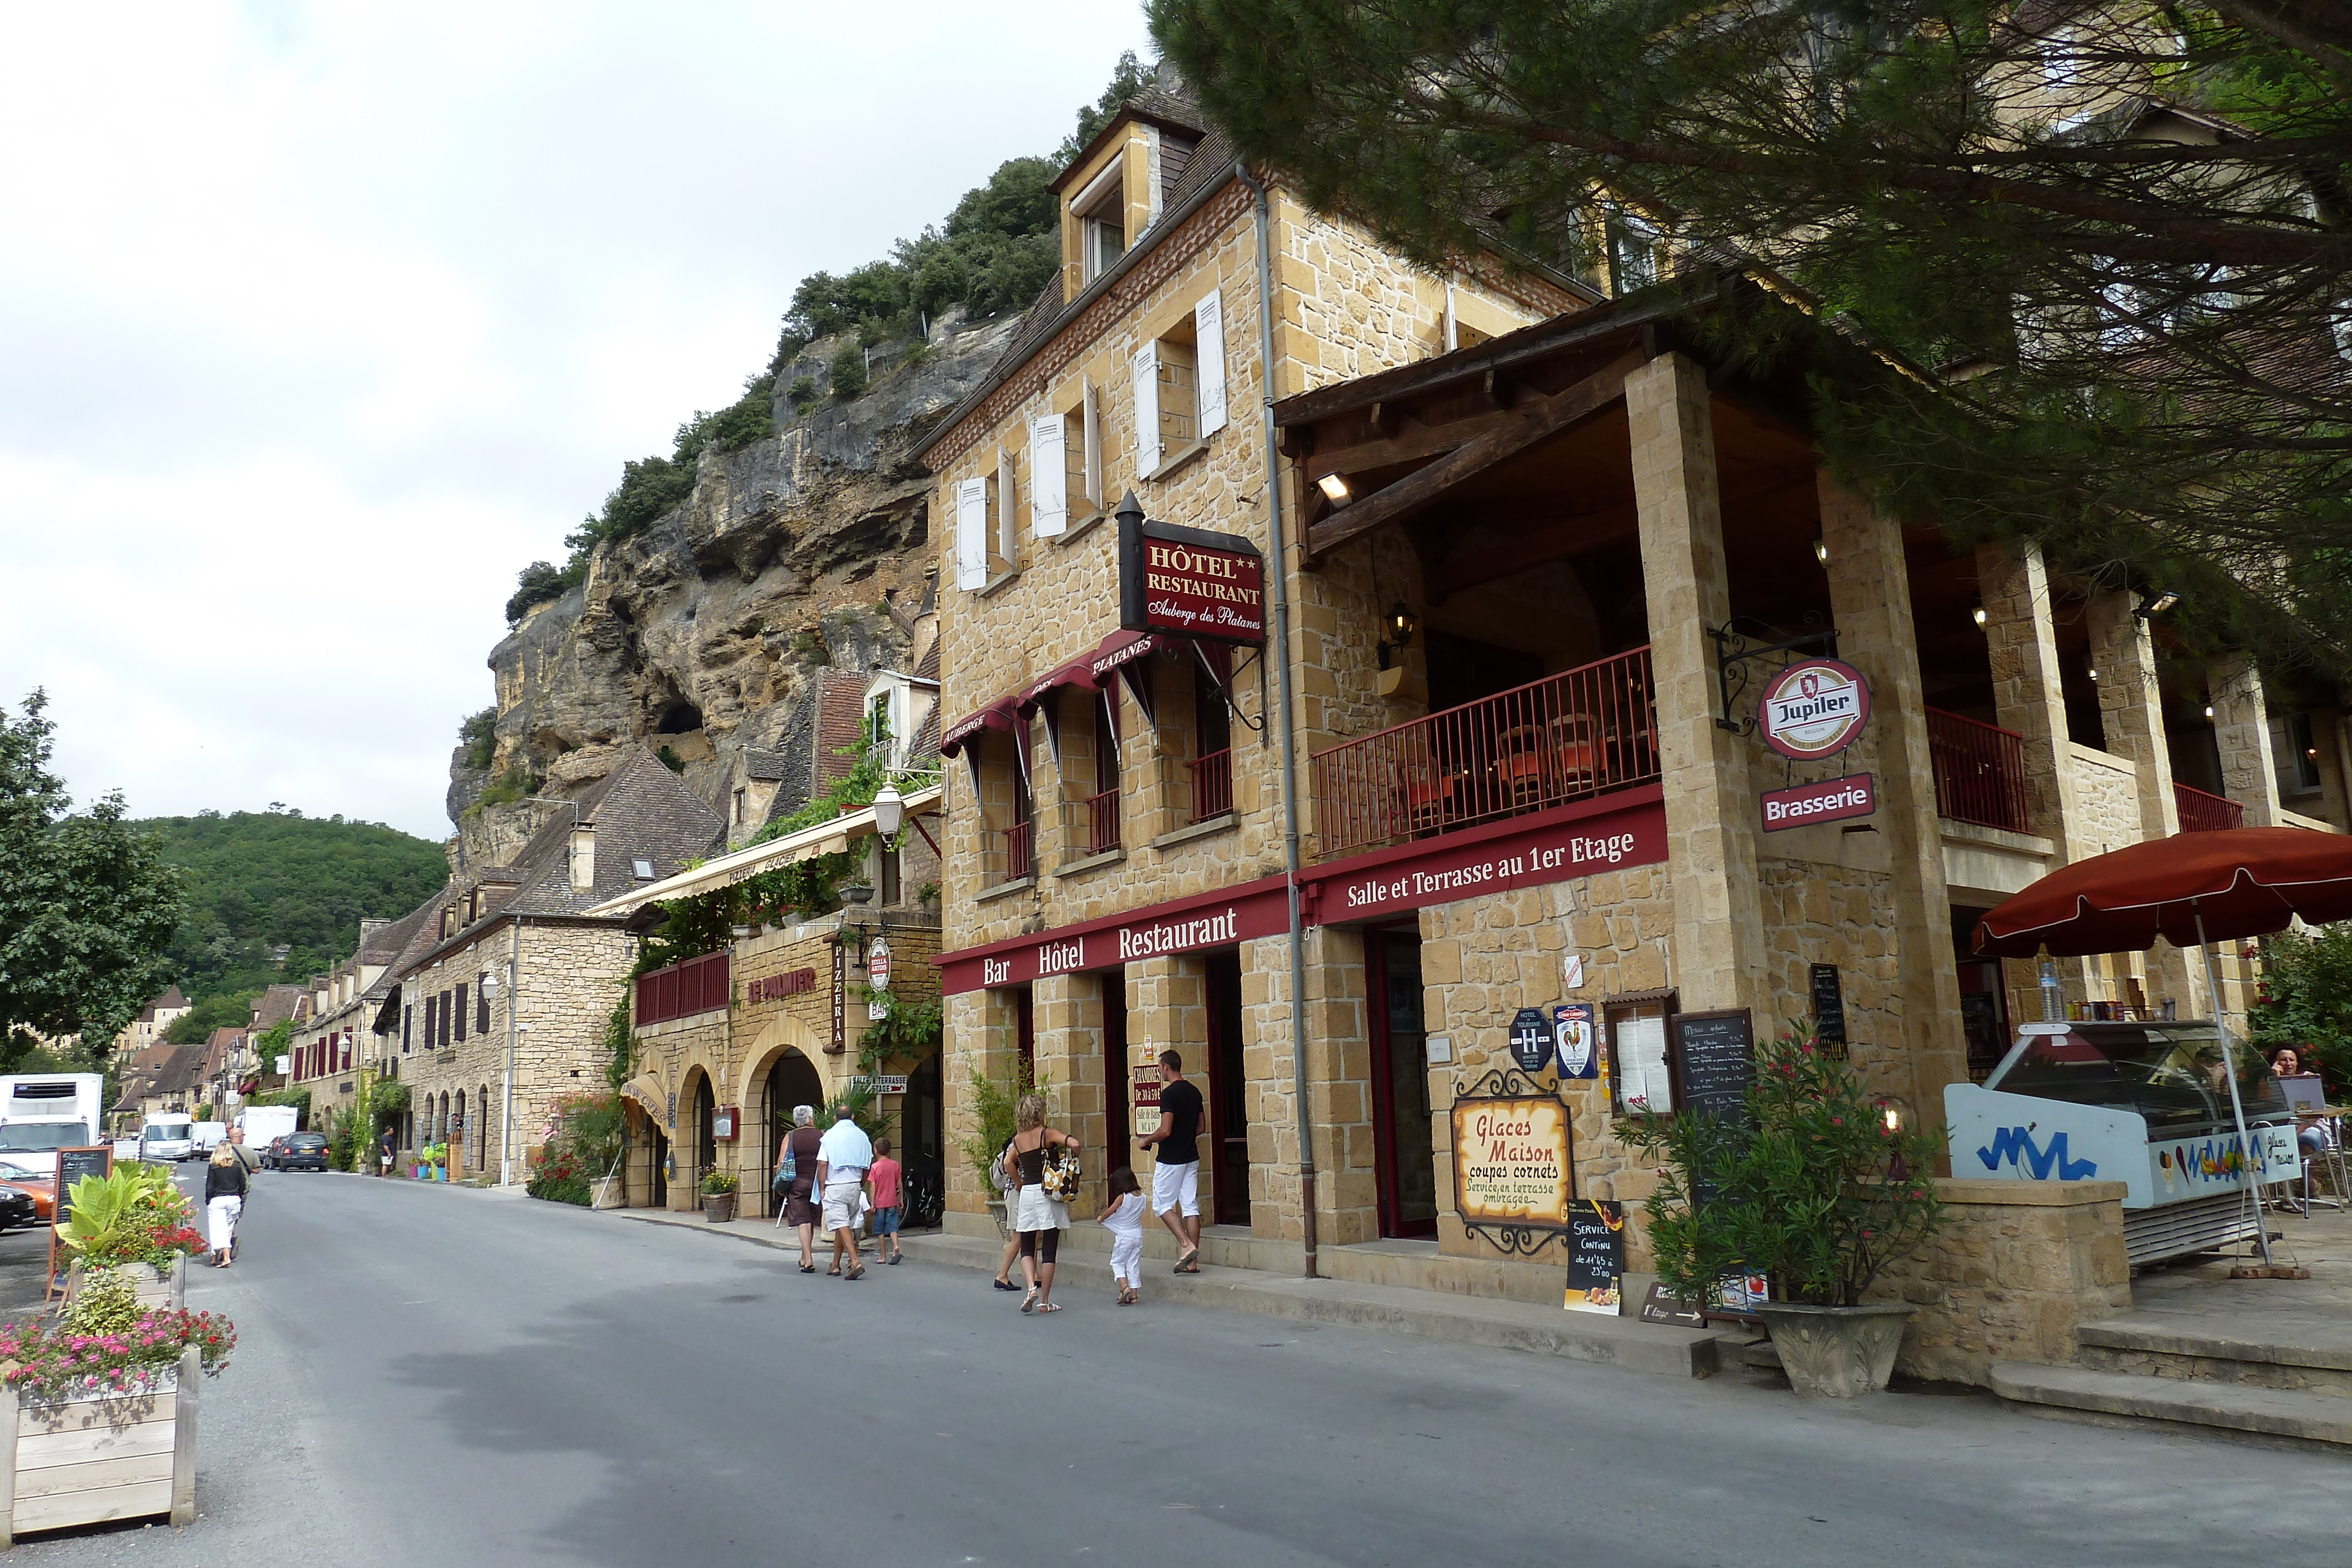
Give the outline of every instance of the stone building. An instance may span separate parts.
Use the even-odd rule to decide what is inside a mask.
[[[404,938],[381,974],[361,987],[352,1068],[368,1068],[405,1085],[410,1099],[399,1136],[404,1152],[447,1142],[454,1173],[478,1173],[517,1182],[526,1179],[562,1099],[604,1091],[608,1028],[635,948],[621,917],[591,912],[632,887],[654,883],[709,852],[722,838],[724,821],[647,748],[642,747],[554,813],[510,862],[457,878],[382,936]],[[311,1081],[341,1084],[341,1066]]]
[[[928,1223],[939,1214],[947,1165],[941,1057],[935,1051],[866,1060],[858,1040],[884,1005],[935,1002],[939,995],[940,859],[936,845],[940,789],[914,775],[902,802],[904,826],[886,839],[871,806],[743,849],[603,905],[591,913],[629,917],[639,929],[659,925],[663,902],[712,892],[797,862],[846,853],[853,858],[846,885],[867,895],[823,916],[783,912],[737,925],[726,948],[638,976],[632,1001],[636,1071],[624,1090],[628,1123],[626,1176],[608,1202],[638,1207],[694,1207],[699,1176],[716,1168],[740,1176],[740,1212],[754,1217],[774,1212],[766,1182],[794,1105],[824,1108],[865,1073],[877,1074],[877,1109],[891,1121],[907,1175],[909,1222]]]
[[[115,1040],[113,1050],[117,1054],[128,1056],[161,1042],[173,1022],[191,1010],[192,1006],[175,983],[148,1004]]]
[[[1982,1071],[2015,1021],[2038,1016],[2038,973],[1973,961],[1960,937],[1981,909],[2068,860],[2211,819],[2346,828],[2340,693],[2302,693],[2287,728],[2310,739],[2313,816],[2283,816],[2268,695],[2249,665],[2160,655],[2161,592],[2062,581],[2025,546],[1974,550],[1885,521],[1824,472],[1791,374],[1709,357],[1704,317],[1756,291],[1732,276],[1605,304],[1598,288],[1510,288],[1468,262],[1452,281],[1422,277],[1271,181],[1264,215],[1214,138],[1161,99],[1132,106],[1064,174],[1066,277],[926,451],[954,531],[944,542],[948,1067],[951,1137],[970,1125],[957,1092],[973,1070],[1003,1080],[1024,1058],[1055,1082],[1055,1116],[1117,1165],[1154,1121],[1151,1058],[1175,1048],[1209,1103],[1202,1179],[1212,1258],[1335,1274],[1557,1300],[1559,1270],[1516,1264],[1529,1238],[1490,1210],[1454,1146],[1455,1111],[1483,1096],[1555,1095],[1570,1123],[1563,1197],[1637,1204],[1652,1183],[1610,1132],[1628,1099],[1679,1103],[1708,1016],[1841,1029],[1855,1063],[1903,1115],[1939,1117],[1943,1085]],[[1835,763],[1770,752],[1748,725],[1765,681],[1805,655],[1834,655],[1868,683],[1868,724]],[[2195,1016],[2210,1005],[2175,951],[2060,966],[2067,1005]],[[1543,1045],[1589,1021],[1596,1076],[1559,1081]],[[976,1175],[950,1166],[950,1228],[990,1229]]]

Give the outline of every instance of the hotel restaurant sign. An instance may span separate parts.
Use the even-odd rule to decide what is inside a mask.
[[[1659,790],[1652,787],[1426,841],[1358,856],[1302,872],[1300,891],[1306,924],[1319,925],[1381,918],[1431,905],[1665,861],[1665,820]],[[1288,917],[1286,881],[1277,875],[1129,913],[979,946],[940,958],[945,993],[1027,984],[1039,978],[1111,967],[1133,961],[1215,948],[1286,932]]]
[[[1131,496],[1118,513],[1120,624],[1123,629],[1256,645],[1265,639],[1264,564],[1258,549],[1244,537],[1211,532],[1146,519]]]

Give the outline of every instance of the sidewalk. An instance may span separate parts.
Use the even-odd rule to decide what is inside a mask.
[[[1202,1262],[1198,1275],[1174,1275],[1165,1260],[1145,1264],[1144,1297],[1282,1319],[1397,1332],[1443,1343],[1516,1351],[1673,1376],[1706,1377],[1732,1361],[1727,1347],[1737,1337],[1527,1302],[1463,1296],[1412,1288],[1296,1276]],[[797,1236],[761,1218],[709,1225],[697,1213],[633,1208],[604,1211],[629,1220],[685,1228],[797,1254]],[[911,1262],[993,1271],[1003,1250],[1001,1240],[930,1232],[902,1235],[903,1249]],[[1056,1293],[1088,1292],[1108,1299],[1114,1289],[1107,1251],[1064,1247],[1056,1268]]]

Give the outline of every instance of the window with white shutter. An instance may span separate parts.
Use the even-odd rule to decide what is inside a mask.
[[[1018,527],[1015,503],[1017,492],[1014,460],[1001,445],[997,450],[995,512],[995,539],[997,551],[1005,570],[1014,570],[1018,562]]]
[[[1224,343],[1220,291],[1212,291],[1196,305],[1193,317],[1195,332],[1196,438],[1204,439],[1223,428],[1227,422]]]
[[[1084,437],[1082,444],[1084,463],[1084,495],[1096,510],[1104,508],[1104,471],[1101,410],[1099,391],[1089,381],[1085,384],[1082,409]]]
[[[1136,433],[1136,470],[1139,479],[1151,475],[1160,465],[1163,448],[1160,420],[1158,344],[1148,341],[1132,358]]]
[[[989,580],[987,551],[987,482],[983,477],[961,481],[956,487],[956,528],[957,586],[969,592],[985,587]]]
[[[1032,420],[1029,435],[1032,464],[1032,530],[1041,538],[1056,538],[1066,529],[1068,517],[1066,415],[1049,413]]]

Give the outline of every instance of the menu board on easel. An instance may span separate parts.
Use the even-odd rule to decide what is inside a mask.
[[[1567,1284],[1564,1305],[1568,1310],[1604,1312],[1614,1315],[1620,1312],[1620,1282],[1622,1273],[1622,1233],[1624,1222],[1622,1205],[1614,1201],[1588,1199],[1580,1200],[1569,1213]]]
[[[1715,1115],[1728,1120],[1744,1120],[1753,1075],[1751,1016],[1747,1009],[1678,1014],[1669,1020],[1680,1077],[1681,1110]]]
[[[72,1207],[71,1189],[74,1183],[90,1176],[102,1179],[111,1174],[112,1146],[104,1145],[58,1149],[52,1223],[49,1228],[46,1298],[59,1289],[58,1239],[62,1228],[69,1220]]]

